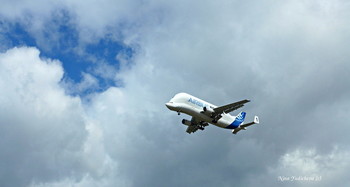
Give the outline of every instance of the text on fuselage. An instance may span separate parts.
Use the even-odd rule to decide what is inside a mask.
[[[195,99],[189,98],[188,102],[192,103],[203,108],[203,107],[207,107],[209,106]]]

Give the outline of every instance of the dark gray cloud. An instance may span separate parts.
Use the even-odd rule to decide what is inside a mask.
[[[109,89],[102,93],[91,96],[91,101],[82,106],[77,98],[66,96],[58,84],[62,70],[50,82],[40,83],[41,78],[31,78],[31,74],[36,75],[40,68],[33,70],[14,64],[12,70],[3,70],[0,84],[6,99],[2,100],[1,120],[3,136],[1,148],[5,150],[1,159],[6,165],[0,171],[7,185],[56,186],[208,186],[254,186],[262,184],[266,186],[313,186],[346,185],[350,182],[346,177],[346,171],[350,168],[348,139],[349,89],[347,85],[350,57],[347,51],[349,40],[349,24],[345,1],[330,2],[326,1],[242,2],[223,1],[214,3],[205,1],[200,3],[152,1],[144,6],[139,13],[130,15],[124,10],[134,10],[134,4],[119,2],[119,13],[115,15],[113,6],[101,6],[107,9],[94,16],[95,21],[106,20],[87,27],[88,13],[102,8],[88,2],[83,5],[65,3],[77,18],[77,27],[81,29],[82,40],[103,35],[106,28],[115,29],[112,25],[126,21],[132,26],[122,28],[122,40],[132,46],[138,46],[135,55],[121,66],[116,78],[124,81],[124,87]],[[245,108],[250,120],[255,114],[260,116],[261,124],[235,136],[221,128],[209,127],[204,131],[189,135],[185,133],[185,127],[180,123],[183,116],[179,117],[165,108],[164,103],[179,91],[184,91],[219,105],[245,98],[253,100]],[[291,176],[322,177],[322,181],[296,181],[282,182],[278,178]],[[1,66],[10,66],[12,57],[22,55],[13,51],[2,54]],[[51,90],[51,94],[58,94],[59,99],[41,99],[46,90]],[[52,106],[51,110],[32,111],[27,108],[41,108],[47,105]],[[34,163],[43,160],[37,167],[21,167],[27,163]],[[45,61],[38,59],[27,62],[34,63],[44,65]],[[61,69],[57,64],[53,67],[44,67],[45,70]],[[13,89],[5,89],[8,82],[13,82]],[[93,33],[84,35],[83,27]],[[58,115],[50,116],[50,112],[61,111]],[[27,75],[16,81],[19,73]],[[62,99],[66,105],[57,105]],[[68,124],[63,129],[60,124]],[[6,126],[10,121],[14,125]],[[22,104],[24,99],[27,109]]]

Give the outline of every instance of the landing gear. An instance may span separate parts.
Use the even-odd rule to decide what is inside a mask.
[[[178,115],[180,115],[180,112],[177,112]]]
[[[218,121],[222,116],[223,115],[217,115],[217,117],[216,115],[212,121],[213,123],[217,123]]]
[[[198,125],[198,129],[203,130],[204,130],[204,127],[208,126],[208,123],[202,122]]]

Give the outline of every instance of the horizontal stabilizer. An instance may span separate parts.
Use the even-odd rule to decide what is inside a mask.
[[[233,135],[234,134],[236,134],[241,130],[246,130],[246,127],[256,124],[259,124],[259,120],[258,116],[255,116],[254,119],[254,121],[252,122],[240,125],[239,127],[232,130]]]

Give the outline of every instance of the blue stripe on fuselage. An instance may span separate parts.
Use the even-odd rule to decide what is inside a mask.
[[[238,127],[239,127],[240,124],[243,123],[243,122],[245,118],[246,112],[242,112],[238,114],[233,122],[228,126],[226,128],[230,129],[234,129]]]

